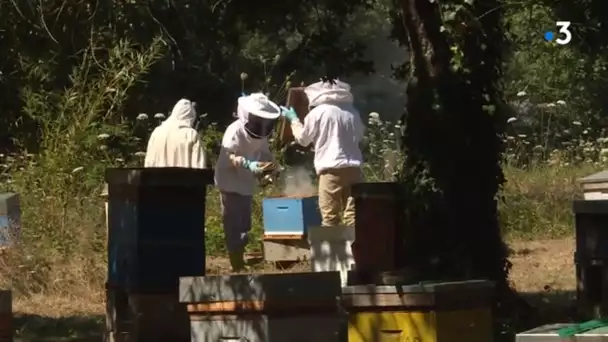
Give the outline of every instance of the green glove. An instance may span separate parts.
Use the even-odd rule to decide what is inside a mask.
[[[243,164],[243,167],[247,169],[252,172],[252,173],[257,174],[262,172],[262,168],[259,166],[259,162],[246,160],[245,161]]]
[[[286,108],[286,107],[281,106],[281,115],[291,122],[295,120],[298,120],[298,116],[293,107]]]

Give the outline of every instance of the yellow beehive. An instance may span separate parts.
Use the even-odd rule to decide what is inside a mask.
[[[494,285],[488,281],[465,281],[467,282],[433,283],[403,286],[376,286],[372,285],[350,286],[343,289],[343,303],[349,314],[348,342],[389,342],[393,341],[424,342],[492,342],[493,336],[490,302]]]

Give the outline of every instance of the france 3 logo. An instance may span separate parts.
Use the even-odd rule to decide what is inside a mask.
[[[560,45],[565,45],[569,43],[572,39],[572,34],[570,30],[571,21],[556,21],[557,34],[552,31],[548,31],[544,33],[544,39],[548,42],[554,42]]]

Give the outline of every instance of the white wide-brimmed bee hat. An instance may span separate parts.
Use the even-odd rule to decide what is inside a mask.
[[[312,84],[306,87],[304,91],[308,99],[310,108],[326,103],[352,103],[354,99],[351,90],[351,86],[347,83],[337,80],[327,80],[323,79],[320,81]]]
[[[280,117],[281,111],[280,107],[269,99],[264,93],[254,93],[247,96],[243,96],[238,99],[238,117],[245,125],[245,129],[253,138],[260,138],[267,137],[271,133],[277,119]]]

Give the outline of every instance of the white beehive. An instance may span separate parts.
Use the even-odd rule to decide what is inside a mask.
[[[310,258],[313,272],[317,272],[338,271],[340,274],[342,286],[346,286],[348,271],[354,269],[354,259],[351,246],[355,239],[355,228],[347,226],[337,226],[335,227],[310,227],[308,233],[308,239],[310,246]]]
[[[608,200],[608,170],[600,172],[591,175],[578,180],[583,190],[584,200]]]

